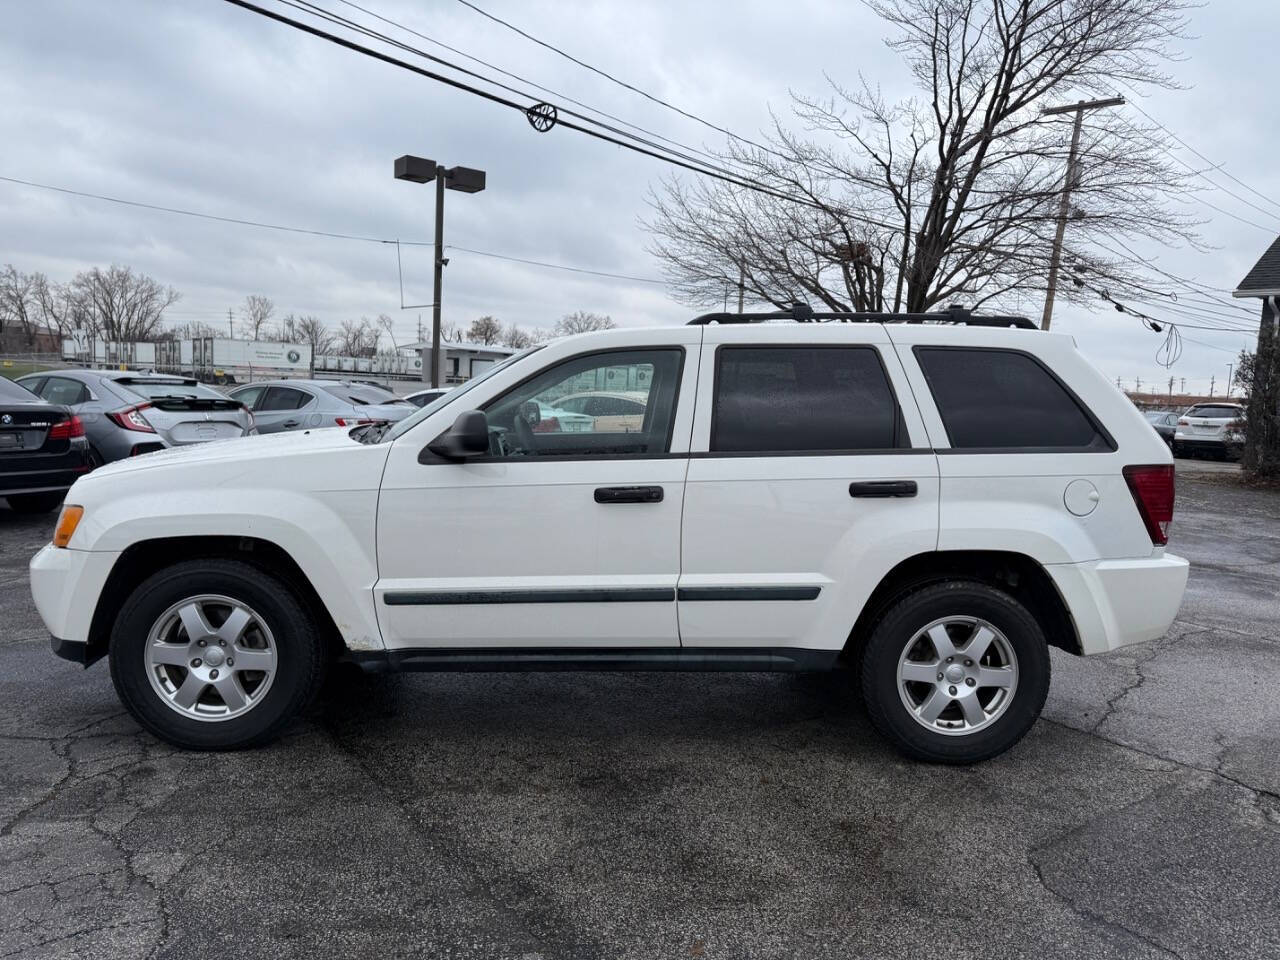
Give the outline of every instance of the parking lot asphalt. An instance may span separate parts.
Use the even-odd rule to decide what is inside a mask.
[[[931,768],[902,760],[874,735],[842,675],[554,674],[411,675],[346,679],[272,747],[238,754],[183,754],[143,734],[118,705],[104,663],[86,671],[54,658],[27,591],[26,560],[48,538],[52,519],[0,515],[0,957],[618,957],[1277,958],[1280,945],[1280,494],[1247,490],[1179,468],[1179,501],[1170,548],[1194,562],[1184,609],[1168,638],[1086,661],[1053,652],[1054,680],[1043,720],[1010,754],[971,769]]]

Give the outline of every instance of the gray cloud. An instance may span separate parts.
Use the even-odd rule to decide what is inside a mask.
[[[83,4],[69,1],[11,5],[0,44],[0,124],[5,132],[0,174],[228,216],[369,236],[428,239],[432,190],[393,181],[391,160],[406,151],[488,170],[489,190],[475,196],[449,195],[445,239],[459,245],[631,275],[658,276],[640,226],[646,189],[667,171],[660,163],[561,129],[538,135],[515,113],[328,45],[219,2]],[[908,76],[882,42],[883,27],[862,5],[833,2],[659,3],[523,3],[489,0],[488,7],[646,89],[749,136],[769,124],[770,110],[785,112],[789,90],[821,92],[824,72],[849,81],[861,70],[893,95],[909,93]],[[171,318],[219,321],[250,292],[272,296],[281,311],[316,313],[334,325],[348,317],[391,312],[401,341],[416,328],[417,311],[400,312],[394,248],[205,222],[0,184],[0,261],[65,277],[91,264],[129,263],[184,292]],[[1280,17],[1275,4],[1259,0],[1196,10],[1186,61],[1173,67],[1182,91],[1155,93],[1141,105],[1231,172],[1280,200],[1280,176],[1270,161],[1273,111],[1263,69]],[[525,326],[547,326],[575,308],[608,312],[625,325],[680,322],[690,314],[658,286],[591,278],[454,252],[446,273],[445,316],[462,324],[485,312]],[[368,0],[373,10],[646,127],[695,145],[716,144],[715,134],[563,61],[455,4]],[[1056,321],[1110,377],[1166,377],[1152,359],[1159,339],[1105,305],[1061,308]],[[1137,248],[1170,270],[1221,288],[1231,288],[1272,237],[1205,208],[1208,254]],[[1218,374],[1248,337],[1187,330],[1212,348],[1189,343],[1174,373],[1192,379]],[[406,300],[430,299],[429,252],[404,248]],[[1271,219],[1216,191],[1205,198],[1280,231],[1280,207]]]

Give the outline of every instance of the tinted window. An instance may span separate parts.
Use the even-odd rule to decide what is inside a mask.
[[[924,372],[953,448],[1111,450],[1111,445],[1065,387],[1047,369],[1031,356],[1013,351],[985,349],[916,347],[914,352]]]
[[[1241,411],[1237,407],[1225,405],[1198,405],[1189,410],[1186,416],[1193,417],[1219,419],[1234,419],[1241,416]]]
[[[0,377],[0,398],[22,402],[30,402],[36,399],[35,395],[23,386],[12,381],[4,377]]]
[[[312,399],[308,394],[296,389],[284,387],[270,387],[262,400],[255,409],[262,411],[270,411],[289,410],[301,408]]]
[[[41,388],[40,395],[46,400],[52,403],[67,405],[74,405],[87,402],[89,397],[86,387],[80,382],[63,377],[50,377]]]
[[[599,353],[573,358],[547,369],[489,404],[485,410],[495,441],[494,452],[507,457],[610,457],[651,455],[668,451],[683,351],[670,348]],[[557,401],[586,389],[601,389],[617,383],[637,392],[637,410],[626,416],[595,417],[561,408]]]
[[[148,380],[129,382],[116,381],[118,386],[141,396],[152,399],[162,397],[197,397],[211,399],[225,399],[224,395],[203,384],[179,380]]]
[[[710,450],[729,452],[825,452],[886,449],[906,445],[905,431],[901,429],[897,404],[876,350],[869,347],[721,347],[718,352]]]

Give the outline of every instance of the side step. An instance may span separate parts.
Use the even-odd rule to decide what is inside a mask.
[[[624,671],[651,671],[792,672],[829,671],[836,667],[841,651],[786,648],[499,648],[477,649],[453,648],[407,648],[381,651],[349,651],[344,658],[370,672],[416,671],[441,672]]]

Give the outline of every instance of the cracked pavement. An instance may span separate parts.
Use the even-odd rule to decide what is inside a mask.
[[[119,707],[104,662],[86,671],[54,658],[26,587],[25,562],[48,536],[52,519],[0,514],[0,957],[454,957],[458,958],[667,957],[999,958],[1276,958],[1280,948],[1280,496],[1184,474],[1170,548],[1194,562],[1183,612],[1167,639],[1085,661],[1053,651],[1054,680],[1042,722],[1009,754],[973,769],[934,768],[903,761],[873,734],[843,676],[736,674],[451,674],[344,678],[275,746],[236,755],[182,754],[144,735]]]

